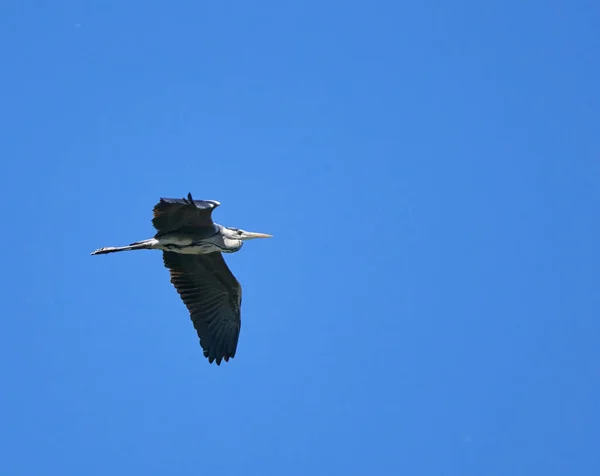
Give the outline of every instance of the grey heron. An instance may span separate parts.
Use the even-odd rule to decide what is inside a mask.
[[[194,200],[190,192],[186,198],[178,199],[163,198],[154,206],[152,223],[157,231],[153,238],[135,242],[127,246],[100,248],[90,254],[95,255],[134,250],[155,249],[163,251],[164,266],[169,269],[171,281],[188,310],[205,356],[210,363],[221,364],[222,360],[228,361],[235,356],[241,325],[241,313],[242,291],[241,286],[226,264],[221,253],[233,253],[240,250],[245,240],[269,237],[273,235],[245,231],[238,228],[226,227],[212,222],[212,211],[221,204],[213,200]]]

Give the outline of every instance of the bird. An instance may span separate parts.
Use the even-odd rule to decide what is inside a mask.
[[[170,281],[188,310],[204,354],[210,364],[216,362],[217,366],[235,356],[241,327],[242,287],[223,259],[223,253],[235,253],[241,249],[245,241],[260,238],[272,238],[270,234],[245,231],[239,228],[228,227],[215,223],[212,218],[212,213],[221,203],[215,200],[195,200],[189,192],[186,199],[160,198],[154,207],[152,223],[156,231],[154,237],[132,243],[127,246],[99,248],[90,254],[97,255],[136,250],[162,250],[163,262],[170,274]]]

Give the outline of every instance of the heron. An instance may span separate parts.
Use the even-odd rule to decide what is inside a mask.
[[[154,206],[152,224],[157,231],[153,238],[135,242],[127,246],[99,248],[90,254],[96,255],[135,250],[162,250],[164,266],[170,271],[170,280],[188,310],[205,356],[211,364],[215,362],[219,366],[223,360],[227,362],[235,356],[241,327],[242,287],[228,267],[222,254],[238,252],[245,241],[260,238],[271,238],[269,234],[245,231],[239,228],[226,227],[213,222],[212,213],[221,203],[214,200],[195,200],[189,192],[186,199],[163,198]]]

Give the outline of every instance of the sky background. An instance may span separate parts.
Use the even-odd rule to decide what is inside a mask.
[[[246,1],[7,1],[0,4],[0,105],[2,233],[2,332],[0,336],[0,475],[236,475],[583,476],[600,474],[600,297],[599,209],[600,199],[600,3],[593,1]],[[93,249],[152,237],[152,208],[160,197],[183,197],[190,191],[197,199],[217,199],[222,205],[213,216],[218,223],[273,234],[273,240],[256,240],[225,259],[243,285],[242,329],[236,358],[218,368],[205,360],[185,307],[171,284],[159,252],[148,251],[91,257]]]

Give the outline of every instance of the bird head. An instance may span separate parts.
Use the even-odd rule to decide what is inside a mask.
[[[259,238],[271,238],[273,235],[268,234],[253,232],[246,231],[238,228],[225,228],[225,232],[227,237],[231,239],[235,239],[243,241]]]

